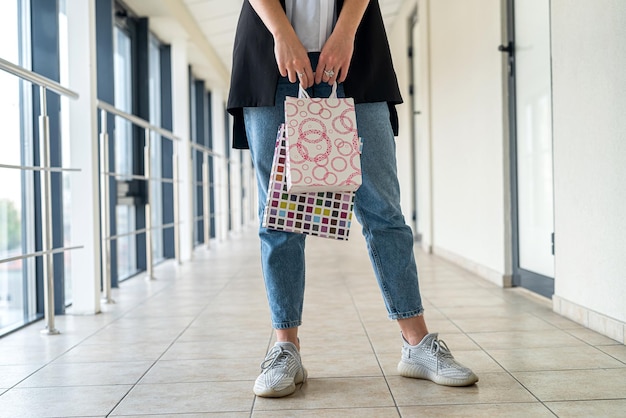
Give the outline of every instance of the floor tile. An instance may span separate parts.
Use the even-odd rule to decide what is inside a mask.
[[[250,411],[244,412],[207,412],[196,414],[193,413],[189,414],[184,414],[186,413],[171,415],[173,414],[155,414],[127,415],[123,415],[124,418],[207,418],[250,418]]]
[[[393,407],[394,403],[384,378],[376,378],[366,377],[364,378],[339,378],[309,379],[292,395],[282,399],[257,398],[254,407],[255,412],[260,411],[294,410],[307,409],[366,408]]]
[[[261,341],[257,344],[251,343],[250,347],[246,344],[225,344],[221,341],[216,340],[212,341],[204,341],[176,342],[169,347],[162,357],[161,360],[185,360],[208,359],[225,359],[241,357],[254,357],[262,360],[265,355],[265,347],[266,341]]]
[[[486,350],[503,349],[531,348],[554,347],[576,346],[585,345],[585,343],[566,332],[561,330],[540,330],[536,331],[506,331],[496,332],[470,333],[467,335],[481,347]]]
[[[445,307],[437,307],[441,314],[453,321],[458,319],[475,318],[479,318],[483,319],[487,318],[490,320],[494,318],[508,318],[514,315],[518,315],[526,313],[528,311],[524,307],[512,304],[507,304],[499,306],[467,306]]]
[[[18,385],[19,388],[32,387],[74,386],[87,385],[114,385],[135,384],[143,376],[153,363],[151,362],[110,362],[108,363],[51,363],[42,368]]]
[[[624,418],[626,409],[626,399],[621,399],[617,400],[574,401],[564,402],[547,402],[545,405],[553,411],[556,415],[561,417],[582,418],[594,417],[615,418]]]
[[[162,342],[166,343],[170,342],[182,332],[178,329],[173,330],[163,329],[152,329],[129,327],[117,327],[113,325],[106,328],[90,336],[80,344],[83,345],[101,345],[106,344],[125,345],[137,343],[157,343]],[[142,329],[141,333],[136,332],[138,328]]]
[[[441,386],[425,380],[405,378],[398,376],[387,377],[394,397],[399,406],[460,404],[484,403],[529,402],[537,401],[528,391],[507,373],[482,373],[477,384],[467,387],[453,387]]]
[[[604,336],[589,329],[583,328],[579,329],[571,329],[566,331],[571,334],[571,335],[587,343],[595,346],[608,345],[614,345],[619,344],[624,345],[619,342],[608,337]]]
[[[626,347],[552,312],[551,302],[516,289],[502,289],[447,261],[416,250],[426,320],[430,331],[438,333],[458,360],[478,373],[479,384],[464,388],[443,387],[428,381],[400,377],[396,370],[402,346],[399,326],[388,318],[363,239],[357,229],[348,243],[314,238],[307,241],[307,284],[301,340],[303,361],[310,378],[292,395],[282,399],[256,398],[251,390],[262,360],[274,340],[261,270],[255,229],[234,233],[231,239],[194,251],[194,260],[180,265],[168,261],[155,267],[156,280],[148,281],[143,275],[123,282],[113,292],[116,304],[104,304],[100,316],[59,316],[62,334],[50,338],[40,335],[41,321],[0,339],[0,417],[90,416],[181,417],[215,417],[232,418],[282,416],[304,417],[495,416],[617,416],[626,409]]]
[[[523,314],[519,315],[512,315],[506,318],[491,318],[488,320],[481,318],[455,319],[454,322],[462,331],[467,333],[480,332],[509,331],[524,331],[551,330],[555,329],[555,327],[540,319],[528,314]]]
[[[0,417],[13,418],[17,417],[24,418],[34,417],[38,418],[53,417],[85,416],[106,416],[132,387],[124,385],[105,386],[58,387],[42,388],[33,388],[13,389],[0,396]]]
[[[21,381],[25,379],[30,375],[41,367],[37,365],[17,365],[15,366],[0,366],[0,388],[8,388],[13,386],[17,384]]]
[[[229,381],[254,380],[260,372],[260,363],[262,359],[256,358],[237,357],[228,359],[167,360],[160,360],[149,370],[139,383],[144,384],[171,383],[182,383],[216,381]]]
[[[155,361],[163,354],[170,344],[170,342],[135,342],[121,345],[114,344],[88,345],[79,345],[58,358],[55,362],[62,363],[79,363],[112,362]]]
[[[506,305],[506,301],[502,299],[494,297],[482,298],[467,298],[463,296],[452,297],[440,296],[425,296],[425,299],[445,312],[444,308],[448,308],[452,307],[456,308],[463,307],[501,307]]]
[[[188,383],[155,384],[137,385],[131,391],[115,409],[111,416],[135,414],[165,414],[219,412],[240,412],[251,411],[254,396],[252,392],[253,381],[240,381],[236,382],[210,382]]]
[[[382,372],[377,360],[373,353],[353,353],[348,350],[340,352],[316,354],[308,355],[303,358],[303,364],[307,368],[310,378],[347,377],[364,377],[368,376],[375,377],[382,377]]]
[[[35,366],[39,365],[43,365],[51,361],[65,353],[71,346],[67,347],[63,346],[48,346],[35,342],[27,345],[13,346],[0,346],[0,366],[13,365],[31,365]]]
[[[537,418],[553,418],[554,416],[549,409],[537,402],[535,403],[504,403],[482,404],[464,404],[433,406],[400,407],[400,411],[403,417],[451,417],[474,418],[492,417],[513,418],[526,418],[530,417]]]
[[[622,362],[626,364],[626,345],[610,345],[608,346],[598,346],[597,348]]]
[[[280,410],[280,418],[298,418],[302,417],[321,418],[351,418],[355,417],[364,418],[399,418],[398,410],[393,406],[388,408],[357,408],[329,409],[325,408],[309,410]],[[273,418],[277,417],[276,411],[256,411],[252,414],[252,418]]]
[[[613,368],[626,367],[625,364],[604,353],[595,347],[583,345],[574,347],[542,348],[507,350],[489,350],[489,354],[494,358],[505,368],[510,371],[530,371],[553,370],[582,369]]]
[[[513,372],[514,376],[541,401],[583,400],[604,399],[617,399],[626,397],[626,368],[618,369],[577,370],[557,371],[525,372]]]
[[[560,329],[568,330],[569,329],[583,329],[582,325],[555,313],[551,310],[547,312],[543,311],[537,311],[531,312],[531,314],[551,324]]]
[[[368,354],[373,355],[373,350],[371,344],[366,335],[362,330],[352,333],[348,336],[344,335],[336,330],[332,330],[325,335],[319,334],[310,334],[304,326],[300,336],[302,355],[306,359],[309,355],[318,354],[323,354],[330,356],[334,353],[340,353],[345,352],[359,354]]]

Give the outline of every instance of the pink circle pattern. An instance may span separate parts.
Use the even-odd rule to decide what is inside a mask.
[[[353,186],[360,183],[361,174],[360,161],[360,142],[357,131],[354,106],[352,100],[342,99],[326,99],[315,98],[305,100],[285,101],[285,112],[287,123],[287,136],[289,140],[289,161],[291,180],[292,184],[305,184],[309,186]]]

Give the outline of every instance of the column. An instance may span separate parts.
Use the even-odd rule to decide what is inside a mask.
[[[70,100],[70,128],[71,160],[68,165],[83,170],[71,176],[71,245],[81,245],[85,248],[72,251],[72,303],[71,314],[94,314],[100,312],[101,252],[100,229],[99,173],[98,152],[98,122],[96,104],[97,96],[95,0],[67,0],[68,33],[69,47],[69,87],[80,95],[79,100]]]
[[[190,133],[189,82],[187,44],[187,40],[182,37],[171,42],[172,87],[173,133],[182,139],[178,145],[178,162],[179,178],[181,182],[179,189],[180,215],[180,248],[182,261],[191,260],[193,252],[193,188],[192,163],[190,145]]]

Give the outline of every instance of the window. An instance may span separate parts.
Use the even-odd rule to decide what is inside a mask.
[[[3,122],[3,137],[0,155],[0,176],[2,180],[0,190],[0,261],[35,252],[33,171],[16,169],[17,166],[33,166],[32,116],[31,105],[31,85],[8,73],[0,70],[0,112]],[[34,258],[14,260],[0,264],[0,335],[24,324],[35,318],[37,309]],[[0,57],[6,60],[26,68],[30,68],[28,49],[29,19],[28,2],[19,0],[8,0],[3,3],[3,12],[0,16],[0,34],[3,40],[0,44]]]
[[[133,98],[132,93],[132,55],[130,34],[123,28],[116,25],[114,29],[114,65],[115,87],[115,108],[128,113],[132,113]],[[116,117],[115,124],[114,144],[115,150],[115,173],[123,175],[117,178],[118,182],[126,179],[130,180],[133,173],[133,128],[131,123],[120,117]],[[117,239],[118,269],[118,278],[122,279],[134,275],[137,271],[137,251],[135,235],[126,235]],[[136,209],[133,203],[120,202],[116,207],[116,235],[121,235],[136,231]]]

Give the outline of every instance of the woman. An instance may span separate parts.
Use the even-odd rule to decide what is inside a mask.
[[[236,34],[228,109],[234,117],[234,147],[250,148],[257,175],[259,194],[259,215],[264,211],[277,129],[284,120],[283,102],[286,96],[297,96],[299,82],[313,96],[328,97],[332,83],[339,82],[338,97],[354,97],[358,132],[363,137],[362,184],[355,196],[355,213],[363,229],[372,263],[390,318],[398,322],[403,338],[402,356],[398,368],[402,376],[427,379],[442,385],[463,386],[474,384],[479,379],[472,371],[456,362],[444,343],[428,331],[424,318],[413,251],[413,236],[401,213],[395,154],[395,139],[398,123],[395,105],[402,101],[377,0],[244,0]],[[277,342],[267,355],[253,390],[258,396],[279,397],[291,394],[307,377],[299,353],[298,328],[301,324],[304,289],[304,235],[270,230],[261,227],[259,231],[264,279]]]

